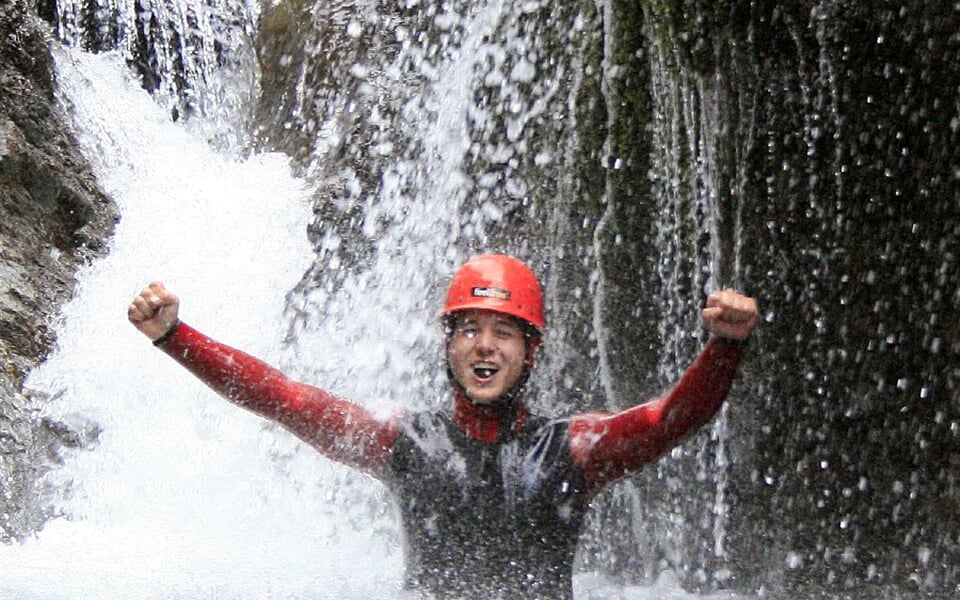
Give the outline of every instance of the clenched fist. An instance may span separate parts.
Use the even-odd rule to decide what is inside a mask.
[[[153,281],[134,298],[128,308],[128,318],[138,330],[152,340],[156,340],[168,332],[178,321],[179,303],[179,298],[168,290],[160,281]]]
[[[745,340],[756,324],[758,319],[758,308],[755,299],[731,289],[728,289],[711,293],[708,297],[706,306],[701,313],[707,330],[718,336],[738,340]]]

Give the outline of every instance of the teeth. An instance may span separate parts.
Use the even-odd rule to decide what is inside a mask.
[[[497,369],[492,367],[475,367],[474,371],[477,376],[483,379],[489,378],[494,375],[497,371]]]

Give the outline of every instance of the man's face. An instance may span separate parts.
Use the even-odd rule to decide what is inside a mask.
[[[523,372],[526,355],[526,345],[523,325],[512,317],[491,311],[471,310],[458,313],[454,321],[455,328],[449,340],[447,348],[447,358],[455,379],[464,389],[468,398],[479,404],[487,404],[495,401],[515,386]]]

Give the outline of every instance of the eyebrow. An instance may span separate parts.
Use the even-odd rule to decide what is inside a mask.
[[[494,325],[507,325],[514,328],[522,329],[522,324],[512,317],[508,315],[497,315],[495,318]],[[456,325],[457,328],[469,325],[479,324],[479,319],[468,317],[462,317]]]

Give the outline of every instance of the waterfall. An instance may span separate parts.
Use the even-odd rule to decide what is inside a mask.
[[[42,481],[55,518],[32,538],[0,549],[0,598],[338,598],[400,598],[401,563],[392,503],[377,484],[318,456],[282,430],[220,400],[155,349],[125,321],[125,305],[146,282],[158,277],[182,297],[182,318],[218,338],[283,367],[294,377],[318,379],[333,391],[371,403],[388,400],[413,402],[433,385],[429,346],[436,346],[435,309],[439,283],[463,256],[438,240],[437,231],[458,235],[458,205],[466,177],[456,175],[467,148],[461,143],[471,88],[458,77],[494,50],[480,43],[499,19],[499,3],[478,6],[478,28],[467,32],[464,46],[480,49],[465,62],[441,62],[426,96],[410,104],[411,131],[419,130],[430,169],[401,157],[384,173],[379,203],[365,208],[363,225],[376,244],[376,262],[338,279],[335,291],[320,284],[301,294],[291,293],[318,258],[306,235],[313,195],[306,181],[294,176],[286,156],[249,153],[234,145],[238,125],[212,105],[189,120],[171,119],[170,94],[147,94],[121,50],[93,54],[63,46],[55,50],[60,99],[72,116],[82,150],[122,213],[108,256],[80,272],[76,295],[57,319],[57,351],[28,378],[30,393],[47,398],[44,416],[77,432],[81,449],[60,449],[62,462]],[[577,575],[578,598],[689,598],[668,574],[651,587],[633,588],[608,582],[600,572]],[[334,252],[339,241],[331,230],[318,250]],[[472,235],[483,238],[483,218],[473,222]],[[497,207],[491,203],[478,213],[496,219]]]
[[[150,278],[162,278],[183,297],[184,319],[209,326],[211,333],[279,364],[285,332],[283,290],[293,287],[313,256],[304,234],[309,214],[309,195],[281,155],[257,155],[245,159],[212,148],[207,141],[177,124],[135,83],[119,54],[90,55],[62,49],[56,54],[61,93],[71,108],[84,152],[94,165],[102,185],[119,203],[122,215],[108,256],[81,273],[75,299],[65,307],[58,323],[58,350],[28,380],[29,388],[48,397],[47,415],[87,435],[85,450],[64,451],[63,465],[49,473],[50,502],[61,515],[25,544],[0,548],[4,598],[146,598],[393,597],[401,575],[390,538],[368,531],[345,544],[337,528],[351,526],[326,500],[336,467],[301,449],[289,436],[212,396],[125,324],[125,304]]]
[[[412,0],[402,3],[227,0],[74,0],[40,4],[53,22],[59,101],[71,116],[83,152],[122,213],[108,256],[80,272],[75,296],[55,322],[58,348],[28,379],[28,389],[73,446],[53,449],[33,523],[56,514],[35,536],[0,548],[0,598],[402,598],[400,546],[393,502],[377,483],[318,456],[283,431],[213,396],[125,323],[125,305],[149,279],[161,278],[183,297],[183,319],[224,342],[262,357],[291,375],[371,406],[398,401],[412,407],[442,402],[443,374],[435,315],[444,284],[456,264],[477,251],[501,250],[525,257],[544,280],[550,327],[531,385],[544,413],[618,409],[663,392],[705,341],[697,319],[704,292],[732,284],[759,296],[765,317],[728,407],[705,429],[643,472],[606,490],[593,504],[575,582],[578,598],[686,598],[683,588],[752,590],[764,597],[948,597],[956,591],[958,386],[957,280],[960,261],[957,8],[949,4],[763,3]]]
[[[657,154],[650,167],[651,201],[655,203],[650,249],[658,256],[646,293],[655,297],[657,338],[660,344],[656,366],[657,383],[663,390],[676,381],[703,343],[698,314],[704,296],[715,290],[742,285],[739,205],[743,198],[735,191],[744,181],[740,173],[729,180],[721,167],[732,162],[728,154],[745,152],[744,147],[730,148],[722,127],[733,119],[724,112],[728,103],[722,81],[707,78],[685,67],[674,35],[663,35],[668,25],[646,7],[647,54],[652,104],[651,143]],[[680,446],[655,465],[656,481],[619,487],[616,500],[629,508],[638,552],[643,558],[645,577],[654,578],[660,568],[680,569],[702,586],[723,585],[732,574],[725,564],[729,558],[726,541],[730,503],[728,499],[730,456],[726,439],[731,436],[726,405],[702,434]],[[742,144],[753,143],[748,134]]]
[[[477,69],[495,50],[485,39],[493,35],[504,5],[495,1],[468,8],[474,27],[461,33],[460,50],[443,60],[423,56],[422,47],[406,46],[394,61],[394,65],[415,64],[427,80],[422,93],[405,100],[399,110],[400,120],[381,122],[372,116],[370,126],[385,129],[374,152],[382,157],[381,176],[374,189],[362,189],[362,184],[350,174],[347,197],[335,200],[339,210],[351,210],[350,204],[360,204],[360,217],[350,222],[353,232],[321,225],[313,278],[307,278],[291,298],[292,329],[299,356],[317,357],[333,338],[366,358],[362,361],[343,356],[334,359],[340,364],[324,364],[312,359],[305,376],[352,387],[357,398],[403,397],[408,404],[434,404],[441,399],[446,376],[443,368],[428,369],[428,377],[419,376],[425,364],[439,367],[441,343],[437,318],[443,283],[469,255],[457,247],[484,248],[488,243],[483,221],[495,219],[499,210],[493,202],[482,205],[469,219],[463,219],[465,199],[477,183],[464,168],[470,146],[471,103]],[[344,264],[338,256],[346,237],[359,235],[370,242],[370,258],[363,264]],[[400,84],[397,73],[385,68],[387,81],[378,83],[377,88]],[[380,305],[391,308],[358,313],[358,306]],[[314,161],[335,163],[335,159],[318,152]]]
[[[56,10],[55,23],[59,39],[71,46],[94,51],[117,49],[140,79],[141,85],[151,93],[157,104],[165,108],[174,120],[200,114],[209,118],[191,121],[196,126],[212,125],[205,133],[219,144],[228,146],[240,143],[239,131],[250,125],[247,120],[256,89],[256,71],[252,38],[257,9],[256,3],[243,0],[197,0],[155,1],[107,0],[88,2],[66,0],[53,3]]]

